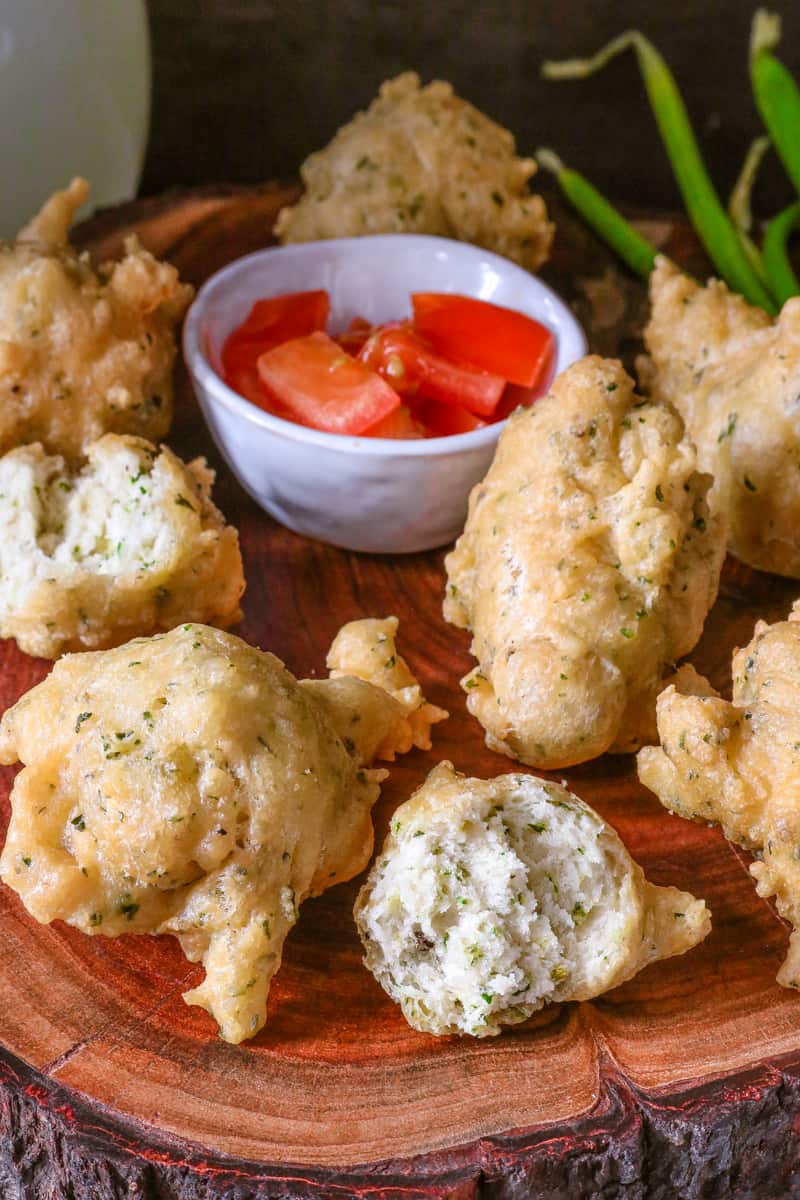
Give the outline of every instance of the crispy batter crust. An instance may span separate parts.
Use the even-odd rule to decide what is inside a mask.
[[[68,656],[4,715],[0,727],[0,762],[23,761],[11,795],[12,815],[0,864],[0,877],[19,894],[31,915],[43,923],[60,918],[89,934],[174,933],[190,961],[203,961],[206,979],[183,998],[210,1011],[224,1039],[235,1043],[252,1036],[264,1024],[270,981],[280,964],[283,943],[303,900],[353,876],[367,864],[374,840],[370,813],[386,771],[365,769],[378,744],[408,725],[408,709],[382,688],[356,677],[300,684],[277,658],[207,625],[186,624],[164,635],[134,641],[112,650]]]
[[[719,696],[703,677],[686,678],[680,686],[667,688],[658,699],[658,731],[661,746],[644,748],[638,755],[639,778],[672,813],[692,819],[720,824],[726,837],[755,853],[758,859],[750,868],[760,896],[775,896],[777,909],[794,927],[787,957],[778,974],[778,983],[800,988],[800,686],[800,603],[795,604],[788,620],[771,625],[758,621],[752,641],[733,655],[733,690],[731,703]]]
[[[759,308],[752,307],[716,279],[701,287],[662,257],[651,277],[652,316],[644,337],[652,360],[644,365],[645,375],[655,395],[669,400],[680,412],[697,449],[699,467],[715,476],[708,503],[730,522],[730,552],[755,568],[800,579],[800,299],[789,300],[775,322]]]
[[[439,235],[472,242],[516,261],[534,271],[546,260],[554,231],[541,197],[528,191],[528,181],[537,169],[534,160],[516,158],[513,135],[454,94],[451,84],[437,80],[422,88],[415,72],[407,72],[383,84],[371,106],[342,128],[326,148],[310,156],[300,169],[307,191],[297,205],[280,211],[275,232],[284,243],[389,232],[409,232]]]
[[[608,750],[631,751],[655,735],[655,699],[668,666],[694,647],[716,596],[725,542],[723,521],[709,516],[704,497],[711,481],[695,469],[695,453],[673,408],[641,400],[619,362],[588,356],[558,377],[549,396],[511,417],[486,478],[472,490],[465,530],[446,562],[448,581],[444,610],[446,619],[473,632],[472,650],[480,665],[462,681],[470,710],[485,727],[489,746],[523,762],[546,769],[588,760]]]
[[[158,440],[168,432],[173,398],[171,374],[176,351],[174,330],[190,300],[193,289],[181,283],[174,266],[158,261],[133,238],[127,240],[124,259],[94,270],[86,256],[77,256],[67,242],[67,231],[75,211],[89,192],[84,181],[75,179],[69,189],[52,197],[14,243],[0,243],[0,454],[24,443],[41,442],[49,452],[78,460],[90,443],[108,432],[130,433]]]

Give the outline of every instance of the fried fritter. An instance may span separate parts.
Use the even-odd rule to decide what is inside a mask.
[[[13,637],[25,653],[53,658],[68,651],[105,648],[137,636],[170,629],[181,621],[200,621],[225,627],[240,619],[239,601],[245,586],[237,534],[209,499],[214,476],[201,458],[187,465],[165,447],[159,449],[142,439],[109,434],[87,448],[88,461],[81,470],[67,468],[60,456],[48,456],[39,444],[17,448],[0,458],[0,637]]]
[[[547,1003],[590,999],[627,980],[652,961],[688,951],[708,934],[711,922],[704,902],[675,888],[651,885],[612,829],[591,808],[560,785],[517,773],[488,780],[463,778],[446,761],[434,769],[416,793],[396,810],[387,840],[356,902],[355,915],[365,949],[365,962],[414,1028],[437,1035],[464,1033],[480,1037],[498,1034],[503,1026],[519,1023]]]
[[[687,678],[682,687],[668,687],[658,698],[657,715],[660,746],[641,749],[637,762],[640,780],[657,795],[663,805],[679,816],[720,825],[725,836],[758,856],[750,868],[760,897],[774,896],[777,909],[794,927],[786,958],[776,978],[783,986],[800,987],[800,604],[796,602],[788,620],[770,625],[758,621],[752,641],[734,654],[732,702],[722,699],[703,677]]]
[[[239,1043],[264,1025],[270,981],[280,964],[283,944],[303,900],[357,874],[367,863],[374,843],[370,813],[386,771],[365,769],[380,744],[403,743],[414,709],[370,681],[355,678],[299,683],[276,657],[208,626],[187,624],[164,635],[134,641],[112,650],[68,656],[57,663],[49,677],[22,697],[0,722],[0,763],[24,762],[11,795],[12,815],[0,864],[0,875],[40,923],[60,918],[88,934],[173,933],[190,961],[202,960],[207,976],[183,998],[210,1011],[224,1040]],[[360,621],[350,634],[369,643],[376,631]],[[381,649],[403,666],[391,636],[386,635]],[[417,744],[429,745],[428,727],[418,726]],[[445,715],[429,709],[430,722]]]
[[[450,84],[438,80],[422,88],[417,73],[407,72],[383,84],[370,107],[341,128],[327,147],[309,157],[300,169],[307,192],[295,206],[281,210],[274,230],[282,242],[298,242],[336,237],[405,232],[439,235],[472,242],[535,270],[546,260],[553,234],[542,198],[529,192],[527,183],[537,168],[534,160],[516,158],[514,136],[454,93]]]
[[[125,258],[94,271],[86,255],[78,256],[67,243],[70,220],[89,192],[84,180],[75,179],[66,191],[55,194],[13,244],[0,242],[0,454],[26,443],[41,442],[47,451],[73,460],[81,457],[87,446],[107,432],[131,433],[157,440],[167,433],[171,421],[172,393],[171,373],[176,351],[174,331],[191,298],[192,288],[180,282],[174,266],[156,260],[132,238],[127,240]]]
[[[723,522],[710,516],[704,499],[711,480],[696,471],[695,453],[673,408],[641,400],[619,362],[588,356],[559,376],[548,396],[511,417],[486,478],[472,490],[466,528],[446,562],[448,583],[443,614],[450,622],[473,631],[472,651],[480,665],[462,680],[469,709],[485,727],[487,746],[539,768],[556,768],[588,760],[606,751],[630,752],[655,735],[655,698],[667,667],[694,647],[716,596],[725,542]]]
[[[701,287],[666,259],[660,257],[651,278],[652,315],[644,337],[651,359],[644,373],[655,395],[671,401],[681,414],[697,450],[699,467],[715,476],[709,499],[710,508],[723,512],[730,523],[730,551],[752,567],[790,577],[800,577],[800,299],[790,300],[775,321],[759,308],[752,307],[716,279]]]
[[[332,681],[344,678],[351,687],[353,678],[368,682],[392,695],[408,715],[406,725],[395,723],[389,736],[376,746],[368,756],[392,761],[396,755],[406,753],[413,747],[430,749],[430,726],[446,718],[447,712],[426,702],[419,684],[403,658],[395,653],[398,618],[391,617],[383,619],[368,618],[351,622],[342,627],[331,645],[326,661],[331,679],[322,683],[329,691],[336,686]],[[307,680],[307,687],[314,684]]]

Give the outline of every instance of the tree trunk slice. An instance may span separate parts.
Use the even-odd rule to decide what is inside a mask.
[[[751,885],[745,857],[715,831],[671,817],[638,783],[632,758],[608,757],[557,775],[612,822],[653,881],[685,887],[706,898],[715,918],[712,936],[691,954],[656,965],[596,1002],[552,1007],[494,1040],[436,1039],[414,1032],[363,966],[351,912],[358,881],[304,904],[270,995],[270,1021],[258,1037],[238,1047],[220,1043],[210,1016],[181,1002],[181,992],[202,977],[170,937],[89,938],[62,924],[38,926],[7,887],[0,890],[0,1195],[9,1199],[253,1200],[257,1197],[565,1197],[785,1197],[800,1184],[800,997],[774,984],[787,939],[787,928]],[[392,811],[444,756],[470,774],[493,776],[511,769],[511,762],[486,750],[479,726],[467,715],[458,680],[471,666],[467,635],[444,624],[441,614],[443,551],[395,558],[352,554],[291,534],[263,514],[221,467],[215,498],[241,533],[248,582],[241,636],[278,653],[298,676],[322,672],[326,648],[341,623],[362,615],[398,614],[401,646],[431,700],[451,710],[429,753],[415,752],[394,765],[375,814],[379,845]],[[101,260],[117,252],[132,232],[196,284],[231,258],[269,243],[275,214],[297,189],[268,185],[255,189],[211,188],[129,204],[97,215],[77,231],[77,242]],[[550,193],[560,232],[545,277],[572,302],[596,351],[634,359],[646,308],[645,287],[625,273]],[[728,688],[731,650],[750,638],[755,619],[784,617],[796,588],[728,561],[719,598],[692,661],[721,688]],[[171,444],[185,457],[201,452],[220,465],[182,372]],[[9,706],[49,668],[0,642],[0,705]],[[684,223],[651,219],[648,229],[678,262],[701,274],[705,265]],[[13,770],[0,771],[0,838],[4,835]]]

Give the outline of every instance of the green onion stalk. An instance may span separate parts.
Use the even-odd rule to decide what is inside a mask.
[[[753,91],[757,107],[774,146],[795,188],[800,194],[800,89],[792,75],[772,52],[781,39],[781,18],[762,9],[755,14],[751,31],[750,52],[750,72]]]
[[[800,226],[800,200],[786,208],[769,222],[764,238],[763,259],[770,285],[778,300],[782,304],[793,297],[800,294],[800,283],[792,267],[788,251],[788,243],[792,232]]]
[[[652,109],[686,206],[691,223],[726,283],[750,302],[773,314],[777,311],[775,302],[754,266],[738,232],[725,210],[705,168],[682,97],[667,64],[653,44],[638,31],[628,31],[612,41],[591,58],[544,64],[543,71],[545,77],[558,80],[588,77],[604,67],[614,57],[631,48],[635,50]]]
[[[561,190],[570,203],[586,222],[619,256],[634,272],[646,278],[651,274],[658,250],[636,230],[582,174],[566,166],[552,150],[541,148],[536,153],[536,158],[541,167],[555,175]]]

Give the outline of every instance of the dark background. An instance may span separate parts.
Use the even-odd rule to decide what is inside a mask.
[[[545,83],[538,72],[543,59],[589,54],[627,27],[638,26],[658,44],[677,76],[713,177],[726,198],[751,139],[761,131],[749,87],[747,52],[751,17],[758,3],[729,0],[715,4],[694,0],[592,2],[588,0],[514,0],[477,3],[467,0],[167,0],[149,0],[154,67],[152,123],[142,190],[146,195],[174,185],[293,177],[305,155],[326,143],[340,124],[370,101],[382,80],[410,67],[417,69],[426,82],[434,76],[450,80],[460,94],[514,131],[521,153],[531,153],[541,144],[552,146],[616,200],[668,209],[680,203],[656,130],[632,53],[615,61],[602,74],[581,82]],[[800,1],[783,0],[770,6],[784,17],[784,36],[778,53],[800,78]],[[756,192],[756,208],[765,216],[792,197],[773,154],[769,155]]]

